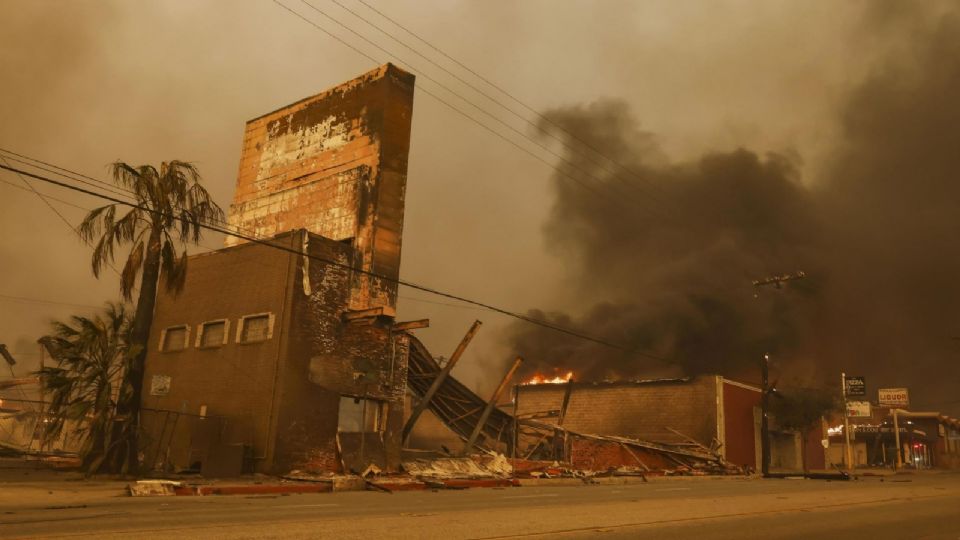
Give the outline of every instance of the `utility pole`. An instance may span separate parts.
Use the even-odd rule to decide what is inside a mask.
[[[769,395],[771,390],[769,386],[769,353],[763,355],[761,366],[762,391],[761,400],[761,472],[763,477],[768,477],[771,458],[771,448],[769,436]],[[803,279],[807,276],[802,270],[791,273],[771,276],[751,281],[753,285],[758,288],[771,285],[780,290],[785,282]]]
[[[841,385],[843,409],[844,435],[844,460],[847,470],[852,472],[853,468],[850,439],[849,418],[849,413],[847,405],[846,384],[846,379],[845,372],[841,372]]]
[[[752,282],[755,287],[771,285],[778,289],[782,288],[783,283],[785,282],[802,279],[806,277],[805,271],[798,271],[792,274],[787,274],[777,275],[755,280]]]
[[[769,468],[771,459],[769,433],[769,395],[770,391],[769,386],[769,354],[764,354],[761,366],[761,383],[762,387],[761,402],[761,472],[763,477],[769,476]]]
[[[895,470],[902,468],[903,464],[902,459],[902,454],[898,419],[898,415],[899,409],[894,408],[892,412],[893,412],[894,429],[895,437],[896,453]]]

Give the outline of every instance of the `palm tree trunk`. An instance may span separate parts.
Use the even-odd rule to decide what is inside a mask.
[[[127,430],[122,436],[124,443],[117,446],[121,451],[117,453],[114,465],[117,471],[122,471],[125,460],[128,471],[135,474],[139,468],[138,454],[139,448],[140,411],[148,341],[153,317],[160,271],[161,249],[161,230],[156,226],[151,233],[144,262],[138,299],[130,336],[131,345],[138,348],[138,352],[130,361],[128,369],[124,377],[124,382],[131,390],[118,406],[118,415],[122,418],[129,418]]]

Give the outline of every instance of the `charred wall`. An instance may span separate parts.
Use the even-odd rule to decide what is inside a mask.
[[[399,271],[407,167],[412,113],[414,77],[389,63],[351,81],[248,122],[246,126],[236,190],[229,212],[230,225],[251,233],[268,236],[300,228],[335,240],[351,240],[359,256],[358,264],[365,270],[396,279]],[[396,304],[396,283],[356,274],[350,301],[351,309],[361,309],[382,306],[392,315]],[[234,237],[227,237],[227,246],[243,241]]]
[[[717,435],[716,377],[705,377],[689,381],[685,379],[637,383],[633,382],[613,383],[574,383],[563,425],[571,430],[588,434],[613,435],[650,441],[669,442],[682,442],[681,438],[665,428],[670,427],[707,444]],[[520,385],[518,393],[518,414],[523,415],[561,409],[566,384],[543,384],[539,385]],[[554,417],[543,421],[557,421]]]
[[[372,462],[386,470],[394,470],[399,466],[400,434],[403,420],[403,398],[406,381],[408,343],[405,333],[391,331],[392,318],[374,317],[346,323],[343,317],[350,300],[352,273],[344,267],[318,264],[312,259],[306,267],[301,263],[298,277],[292,291],[293,322],[284,387],[283,403],[278,438],[289,467],[316,470],[333,470],[337,469],[337,441],[340,397],[351,397],[375,401],[381,405],[380,430],[374,433],[340,433],[340,446],[346,466],[361,469]],[[350,246],[311,235],[306,248],[313,256],[330,257],[339,262],[348,261],[353,255]]]

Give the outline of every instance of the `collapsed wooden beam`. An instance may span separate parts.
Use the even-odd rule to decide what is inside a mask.
[[[439,372],[429,388],[412,412],[410,417],[404,427],[402,433],[402,441],[404,446],[406,446],[413,428],[421,415],[426,410],[434,396],[458,361],[483,322],[476,320],[472,325],[463,338],[451,357]]]
[[[392,326],[393,331],[404,331],[424,328],[428,328],[430,325],[430,319],[419,319],[421,320],[408,321],[397,323]]]
[[[575,431],[568,428],[531,419],[519,419],[520,424],[546,432],[548,436],[556,431],[565,432],[574,437],[590,440],[605,441],[613,443],[621,443],[632,447],[655,451],[670,456],[681,456],[709,462],[718,461],[717,456],[710,454],[680,448],[670,445],[616,436],[589,434]]]
[[[561,427],[564,423],[572,392],[574,382],[572,376],[567,382],[556,426]],[[561,438],[562,442],[562,455],[558,458],[563,461],[569,461],[570,445],[568,434],[568,432],[564,431]]]
[[[353,321],[380,316],[384,315],[384,307],[376,307],[362,310],[345,311],[342,315],[343,320],[348,322]]]
[[[506,374],[488,402],[479,420],[475,426],[464,448],[464,453],[468,453],[473,447],[479,435],[487,421],[494,407],[499,400],[501,395],[522,363],[524,358],[518,356]]]

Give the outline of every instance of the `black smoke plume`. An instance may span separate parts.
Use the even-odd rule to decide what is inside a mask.
[[[620,350],[519,323],[510,330],[511,345],[527,359],[527,370],[548,374],[572,370],[580,380],[715,373],[756,381],[759,358],[770,352],[783,375],[817,382],[832,381],[843,370],[868,377],[869,386],[911,386],[916,404],[949,409],[960,395],[960,181],[960,16],[952,12],[931,19],[902,21],[879,4],[869,21],[876,29],[907,36],[866,78],[854,86],[837,111],[841,135],[820,178],[801,178],[801,164],[793,157],[740,150],[713,153],[689,162],[670,161],[658,148],[656,136],[643,131],[624,103],[611,100],[553,110],[542,127],[578,147],[581,141],[613,158],[617,165],[587,152],[569,152],[566,173],[592,183],[601,197],[557,174],[554,180],[556,199],[545,229],[545,240],[570,273],[569,285],[582,307],[572,313],[533,312],[538,316],[626,347]],[[752,286],[753,279],[803,270],[808,277],[780,288]],[[585,179],[582,170],[601,181]]]

